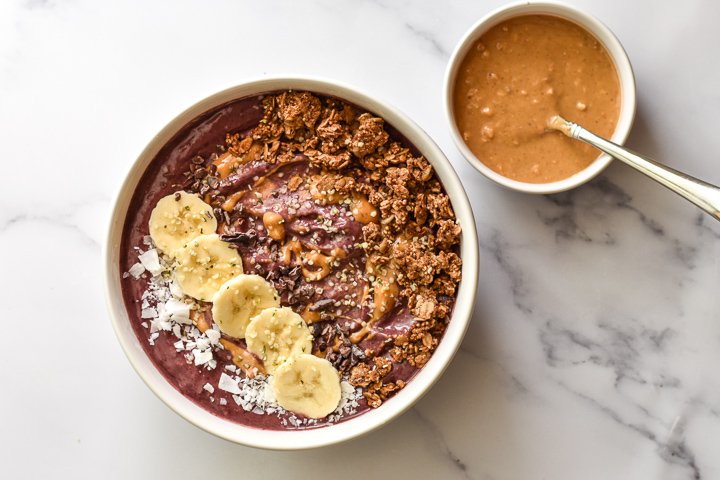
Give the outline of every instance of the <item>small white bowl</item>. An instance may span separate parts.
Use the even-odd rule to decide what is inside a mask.
[[[125,353],[139,375],[156,395],[179,415],[202,429],[233,442],[256,447],[281,450],[305,449],[338,443],[366,433],[387,423],[411,407],[438,379],[450,362],[459,347],[471,318],[478,278],[478,247],[476,229],[471,207],[462,185],[451,164],[430,137],[405,115],[389,105],[342,84],[313,78],[285,77],[281,78],[265,78],[247,82],[220,92],[200,101],[173,119],[146,147],[132,166],[117,195],[111,217],[104,251],[106,292],[108,306],[114,330]],[[463,230],[460,247],[460,255],[463,261],[461,282],[458,289],[456,303],[447,329],[437,349],[425,367],[399,392],[380,407],[338,424],[309,430],[295,431],[274,431],[247,427],[213,415],[184,396],[157,370],[145,353],[131,326],[121,292],[120,250],[122,233],[131,198],[145,170],[160,150],[179,130],[203,113],[227,102],[254,95],[284,89],[305,90],[344,99],[380,116],[408,139],[433,166],[449,196],[459,222]]]
[[[604,45],[615,66],[619,77],[621,97],[621,103],[618,121],[611,139],[614,143],[623,144],[629,133],[635,116],[636,104],[636,91],[634,74],[628,57],[620,42],[606,26],[592,16],[564,3],[552,1],[536,2],[523,1],[509,4],[492,11],[482,18],[466,32],[452,54],[446,71],[444,88],[446,113],[453,140],[467,161],[477,170],[495,182],[508,188],[528,193],[547,194],[564,191],[578,186],[592,179],[608,166],[612,158],[605,154],[601,155],[587,167],[574,175],[559,181],[539,184],[517,181],[499,174],[480,161],[470,150],[464,141],[455,121],[453,101],[453,91],[456,77],[461,63],[472,46],[484,33],[497,24],[514,17],[535,14],[553,15],[571,21],[589,32]]]

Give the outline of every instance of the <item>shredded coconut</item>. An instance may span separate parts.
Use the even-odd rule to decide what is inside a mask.
[[[195,305],[183,301],[184,297],[178,284],[164,273],[170,270],[168,260],[160,256],[147,236],[143,243],[151,248],[145,252],[135,246],[140,261],[132,266],[124,276],[139,279],[146,270],[153,275],[147,281],[147,286],[140,299],[142,326],[149,330],[148,342],[152,346],[164,331],[178,339],[173,343],[173,347],[190,364],[211,370],[218,366],[213,352],[224,349],[220,343],[221,333],[216,325],[202,333],[192,322],[189,314]],[[245,411],[258,415],[276,415],[284,426],[299,428],[318,424],[318,419],[302,418],[284,409],[278,404],[272,388],[272,376],[258,375],[252,378],[244,376],[241,369],[233,364],[225,364],[217,385],[207,383],[202,387],[209,395],[210,402],[215,402],[214,393],[218,390],[229,393],[236,405]],[[335,423],[345,416],[355,414],[362,396],[361,389],[353,387],[346,379],[341,384],[341,399],[336,410],[327,417],[327,423]],[[220,396],[218,400],[220,405],[228,405],[228,399]]]
[[[281,418],[281,423],[285,426],[302,427],[317,424],[318,419],[302,418],[284,409],[278,404],[272,388],[273,377],[258,375],[252,378],[237,375],[231,376],[222,372],[218,388],[232,393],[232,400],[245,411],[258,415],[275,415]],[[335,423],[345,416],[355,414],[359,405],[359,401],[362,397],[362,392],[360,388],[353,387],[348,381],[344,380],[341,383],[341,398],[337,408],[327,418],[328,423]]]
[[[149,329],[151,335],[148,339],[149,344],[154,345],[161,332],[171,332],[177,340],[172,344],[177,352],[186,351],[191,353],[185,358],[190,363],[212,370],[218,365],[214,355],[214,350],[223,348],[219,342],[219,331],[213,330],[208,330],[209,336],[201,332],[193,324],[189,314],[194,306],[182,301],[183,295],[175,281],[169,279],[169,275],[163,275],[169,268],[169,262],[163,257],[158,255],[157,251],[154,247],[145,252],[135,246],[140,262],[133,265],[128,273],[136,279],[147,270],[154,274],[148,281],[147,286],[141,297],[141,317],[144,327]],[[152,243],[145,243],[152,248]]]

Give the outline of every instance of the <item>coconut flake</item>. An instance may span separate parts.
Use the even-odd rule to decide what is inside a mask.
[[[151,249],[146,252],[138,256],[138,259],[144,268],[148,270],[154,277],[162,273],[163,269],[162,265],[161,265],[158,253],[156,249]]]
[[[209,341],[212,345],[216,345],[218,344],[221,337],[221,333],[218,331],[214,329],[208,329],[205,333]]]
[[[183,296],[183,292],[180,286],[177,282],[178,281],[172,280],[168,285],[169,290],[172,296],[177,298],[181,300]]]
[[[159,319],[156,321],[157,327],[158,329],[164,331],[171,331],[172,329],[172,323],[169,321],[165,319]]]
[[[220,389],[236,395],[242,393],[238,385],[238,380],[231,377],[223,372],[221,375],[218,385],[219,390]]]
[[[210,383],[206,383],[202,388],[211,394],[214,393],[215,389]]]
[[[277,403],[276,397],[274,391],[272,387],[272,378],[271,376],[270,381],[266,382],[261,393],[261,397],[264,402],[268,404],[273,404]]]
[[[205,365],[208,361],[212,360],[212,351],[208,349],[209,350],[201,350],[196,348],[192,352],[194,359],[194,364],[197,366],[201,365]]]
[[[189,317],[190,313],[190,305],[184,303],[174,298],[170,298],[164,305],[164,313],[169,318],[178,323],[190,325],[192,322]]]
[[[197,339],[196,344],[197,348],[201,350],[205,350],[210,348],[210,342],[208,338],[206,337],[201,337]]]
[[[134,263],[136,264],[132,265],[128,271],[128,273],[134,277],[136,279],[138,279],[145,271],[146,270],[144,266],[140,263]]]

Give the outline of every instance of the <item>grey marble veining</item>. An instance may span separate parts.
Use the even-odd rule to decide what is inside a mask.
[[[442,84],[446,60],[466,28],[501,2],[376,0],[245,2],[92,2],[88,0],[11,0],[0,3],[0,137],[2,141],[0,204],[0,249],[4,252],[0,290],[7,330],[22,334],[7,337],[1,349],[3,394],[0,398],[0,463],[11,478],[192,478],[211,475],[216,478],[446,478],[491,480],[646,478],[672,480],[720,478],[720,225],[685,201],[622,165],[614,164],[595,180],[573,191],[547,196],[529,196],[501,189],[470,168],[452,145],[443,115]],[[104,307],[101,251],[113,194],[140,149],[172,117],[199,98],[247,78],[276,73],[310,74],[350,83],[401,108],[441,145],[465,183],[477,220],[481,249],[481,273],[475,314],[463,346],[441,380],[413,409],[383,429],[349,443],[314,451],[281,453],[251,450],[219,440],[186,423],[161,404],[134,374],[114,339]],[[710,1],[636,2],[578,0],[576,4],[595,14],[619,35],[634,65],[638,83],[638,115],[628,146],[695,176],[720,184],[720,137],[714,133],[720,106],[720,69],[710,46],[720,43],[720,5]]]

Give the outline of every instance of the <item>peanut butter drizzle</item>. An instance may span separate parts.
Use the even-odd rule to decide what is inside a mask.
[[[399,294],[399,288],[396,280],[395,271],[391,264],[387,267],[380,269],[376,269],[373,265],[368,262],[366,269],[367,274],[376,274],[376,278],[373,287],[373,310],[369,320],[363,325],[361,329],[349,336],[352,343],[359,343],[366,336],[370,333],[370,327],[394,307]],[[365,289],[364,300],[369,296],[369,289]]]
[[[331,256],[335,259],[342,259],[346,257],[347,253],[342,248],[336,247],[331,252]]]
[[[320,320],[320,313],[316,311],[311,311],[310,308],[311,305],[307,305],[301,314],[301,316],[307,324],[311,324],[316,322]]]
[[[331,265],[334,260],[332,256],[328,256],[316,251],[311,251],[305,255],[305,262],[303,262],[303,273],[308,281],[318,281],[325,277],[331,273]],[[319,267],[318,269],[314,270],[309,269],[304,265],[310,265],[314,267]]]
[[[274,174],[281,168],[301,161],[303,160],[293,160],[277,165],[253,183],[252,188],[238,191],[228,196],[222,206],[222,209],[229,212],[233,210],[236,205],[244,195],[250,192],[256,192],[261,194],[265,198],[266,194],[270,194],[275,187],[272,183],[267,182],[268,177]]]
[[[310,179],[310,186],[309,190],[313,199],[319,201],[322,205],[337,204],[342,202],[345,197],[340,193],[334,190],[324,191],[319,190],[318,183],[325,175],[321,174],[319,175],[313,175]]]
[[[203,333],[210,328],[210,324],[205,317],[199,310],[191,310],[191,318],[193,322],[200,332]]]
[[[293,254],[300,264],[302,269],[303,275],[308,282],[321,280],[331,273],[332,265],[337,259],[345,258],[346,254],[342,249],[338,248],[333,249],[330,255],[326,255],[317,249],[313,249],[309,251],[305,251],[300,241],[293,240],[286,243],[283,247],[283,262],[287,265],[292,264]]]
[[[333,190],[329,191],[320,191],[317,187],[317,183],[323,175],[316,175],[311,178],[311,183],[310,192],[313,199],[318,201],[323,205],[349,203],[350,210],[356,220],[362,224],[375,223],[379,222],[379,213],[375,207],[370,203],[365,195],[359,193],[355,193],[349,198],[338,192]]]
[[[337,337],[335,337],[333,346],[329,348],[333,350],[332,351],[337,353],[342,345],[342,341]]]
[[[284,245],[282,250],[283,254],[283,262],[287,265],[291,265],[293,253],[297,258],[300,258],[302,253],[302,247],[301,243],[297,240],[293,240],[288,242]]]
[[[232,194],[227,197],[225,201],[222,205],[222,209],[228,212],[232,211],[235,207],[239,201],[248,190],[242,190]]]
[[[264,213],[263,218],[262,216],[263,223],[268,232],[269,236],[274,240],[282,242],[285,238],[286,234],[284,224],[284,218],[276,212],[269,211]]]
[[[251,161],[260,160],[264,154],[265,148],[264,143],[258,142],[256,140],[242,156],[242,162],[247,163]]]
[[[337,353],[342,345],[342,341],[338,337],[334,337],[334,342],[332,346],[327,346],[322,350],[318,348],[313,348],[313,355],[317,356],[324,359],[328,352],[332,351]]]
[[[363,224],[375,223],[379,222],[379,213],[376,208],[372,205],[364,195],[357,193],[353,195],[351,207],[351,211],[355,219],[359,222]]]
[[[233,363],[245,373],[245,375],[251,378],[258,374],[265,374],[266,372],[264,367],[250,352],[236,344],[221,337],[220,342],[227,351],[231,354]]]
[[[245,375],[251,378],[260,373],[265,374],[264,366],[249,352],[245,349],[227,339],[221,338],[220,343],[231,355],[233,363],[243,371]],[[191,310],[191,319],[200,332],[204,333],[211,327],[203,312],[196,310]]]
[[[239,156],[233,155],[229,150],[220,155],[213,163],[216,167],[217,172],[220,179],[226,178],[235,170],[237,166],[247,163],[253,160],[258,160],[262,157],[262,153],[264,150],[264,145],[259,142],[253,142],[249,147],[246,152]]]
[[[220,179],[226,178],[232,173],[236,166],[242,164],[241,159],[233,155],[229,152],[223,152],[216,160],[212,162],[216,167],[217,172]]]
[[[371,323],[373,323],[381,318],[383,315],[391,310],[395,304],[399,291],[394,272],[390,269],[386,269],[382,274],[379,280],[376,281],[373,298],[374,307],[371,319]]]

